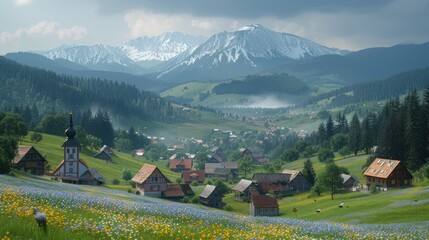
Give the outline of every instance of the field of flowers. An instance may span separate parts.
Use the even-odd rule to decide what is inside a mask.
[[[0,175],[0,239],[150,239],[428,239],[429,234],[428,225],[391,224],[387,225],[355,225],[318,221],[306,221],[284,218],[252,217],[204,208],[200,206],[170,202],[159,199],[143,197],[101,187],[80,186],[60,183],[37,179],[20,178]],[[37,207],[48,216],[48,229],[46,233],[38,227],[33,218],[32,207]]]

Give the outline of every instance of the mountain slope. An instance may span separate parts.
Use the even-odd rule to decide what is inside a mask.
[[[209,80],[236,77],[236,76],[245,75],[266,69],[287,62],[291,62],[328,54],[343,54],[342,51],[325,47],[306,39],[291,34],[276,32],[264,27],[260,25],[248,25],[234,32],[222,32],[213,36],[194,50],[189,56],[177,56],[183,59],[179,64],[173,59],[171,65],[164,71],[157,76],[157,78],[164,79],[170,79],[186,81],[193,80]]]

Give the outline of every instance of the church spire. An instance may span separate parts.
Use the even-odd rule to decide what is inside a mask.
[[[69,123],[69,127],[70,128],[66,129],[65,133],[67,137],[67,139],[74,139],[75,135],[76,135],[76,131],[73,128],[73,117],[72,119],[73,115],[71,111],[69,115],[70,117]]]

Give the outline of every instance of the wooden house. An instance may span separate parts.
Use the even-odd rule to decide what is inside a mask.
[[[342,187],[346,190],[351,191],[355,191],[356,189],[360,184],[360,183],[356,176],[345,174],[341,174],[342,180],[343,178]]]
[[[240,151],[241,157],[248,157],[256,164],[260,165],[270,161],[270,159],[262,153],[262,151],[258,149],[260,148],[254,147],[252,148],[241,148]]]
[[[206,186],[200,194],[199,197],[199,202],[204,205],[211,207],[222,209],[223,208],[225,204],[222,202],[223,194],[218,190],[216,186],[212,185],[206,185]]]
[[[310,190],[312,186],[311,185],[304,176],[301,171],[297,170],[290,170],[286,169],[282,171],[282,174],[287,174],[290,176],[288,186],[289,184],[289,191],[295,191],[303,192],[308,191]]]
[[[258,186],[261,192],[265,194],[268,193],[272,193],[277,194],[289,191],[290,189],[289,185],[290,175],[286,174],[278,173],[255,173],[252,178],[252,182],[256,183]]]
[[[277,199],[267,195],[261,195],[257,193],[253,193],[255,194],[252,194],[249,206],[249,215],[256,216],[278,216],[279,214],[279,206],[277,200]]]
[[[166,190],[162,192],[161,197],[167,199],[177,201],[178,201],[184,198],[183,197],[187,196],[189,197],[194,196],[194,193],[189,184],[167,184],[167,186]]]
[[[105,184],[105,180],[102,175],[97,172],[96,169],[92,168],[90,168],[81,176],[80,180],[80,184],[91,185],[103,185]]]
[[[385,189],[392,187],[411,186],[413,177],[411,174],[403,164],[398,160],[384,159],[380,158],[376,158],[364,172],[364,176],[366,180],[366,183],[368,188],[372,185]]]
[[[45,173],[45,163],[48,161],[32,146],[19,146],[18,148],[18,152],[14,159],[12,160],[11,167],[14,168],[21,169],[26,172],[28,172],[35,175],[44,175]]]
[[[169,169],[172,171],[176,172],[180,172],[187,171],[192,169],[193,160],[191,159],[171,159],[169,165]]]
[[[221,163],[206,163],[205,166],[205,173],[207,178],[212,178],[226,180],[238,178],[239,173],[238,168],[238,163],[236,162],[225,162]]]
[[[92,157],[99,159],[105,160],[109,162],[113,161],[112,160],[113,151],[108,147],[105,145],[104,145],[97,154],[96,154]]]
[[[249,202],[251,197],[251,192],[257,191],[257,188],[255,183],[249,180],[243,179],[241,179],[239,183],[234,186],[231,190],[233,190],[235,193],[235,199],[238,201],[244,201]]]
[[[188,184],[195,181],[195,182],[202,183],[204,182],[206,178],[205,177],[205,172],[202,170],[192,170],[188,171],[183,171],[181,175],[181,177],[184,181],[184,183],[188,183]]]
[[[227,156],[220,147],[213,147],[210,151],[209,159],[208,162],[211,163],[218,163],[227,162],[228,160]]]
[[[148,164],[144,164],[137,174],[131,179],[136,185],[136,191],[143,195],[150,196],[156,196],[160,197],[162,193],[167,190],[167,184],[172,182],[168,178],[164,176],[160,170],[154,165]]]

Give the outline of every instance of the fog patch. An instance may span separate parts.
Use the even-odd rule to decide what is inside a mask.
[[[262,95],[258,96],[249,96],[248,101],[248,103],[244,105],[236,106],[237,107],[259,108],[282,108],[292,106],[293,104],[284,99],[279,98],[274,95],[266,95],[260,96]]]

